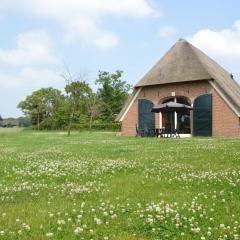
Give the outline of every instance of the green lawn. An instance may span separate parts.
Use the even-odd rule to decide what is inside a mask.
[[[5,130],[0,130],[0,239],[29,239],[33,240],[50,239],[63,239],[67,240],[78,239],[126,240],[195,239],[240,239],[240,138],[207,138],[173,139],[129,138],[117,137],[115,133],[79,133],[75,132],[68,138],[64,132],[50,132],[24,131],[17,129]]]

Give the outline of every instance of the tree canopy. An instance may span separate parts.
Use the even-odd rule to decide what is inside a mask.
[[[119,113],[123,105],[127,99],[128,98],[128,94],[131,88],[131,87],[127,82],[122,80],[122,76],[123,72],[117,69],[116,73],[111,74],[108,72],[101,72],[100,70],[98,78],[96,82],[100,87],[98,90],[98,96],[101,103],[101,114],[100,118],[104,121],[113,121],[118,113]]]
[[[92,94],[92,90],[86,82],[84,81],[74,80],[76,81],[72,81],[65,86],[66,98],[67,108],[69,116],[68,131],[68,135],[70,135],[70,133],[73,121],[80,121],[81,116],[88,117],[89,115],[88,103]]]
[[[25,115],[29,117],[32,124],[32,125],[36,125],[38,129],[40,128],[40,124],[43,124],[45,120],[46,120],[54,116],[58,111],[64,100],[64,96],[62,95],[61,91],[58,90],[50,87],[51,88],[41,88],[40,90],[34,91],[31,95],[27,96],[25,100],[21,101],[18,105],[18,109],[19,108],[23,111]]]
[[[30,119],[32,125],[38,129],[67,129],[69,135],[73,124],[87,123],[90,130],[93,122],[105,123],[105,122],[109,123],[113,122],[116,116],[120,111],[128,96],[131,86],[126,81],[122,80],[122,76],[123,72],[119,70],[111,74],[108,72],[100,71],[97,80],[94,82],[98,85],[98,89],[94,92],[85,78],[79,77],[73,77],[70,74],[64,75],[64,77],[66,84],[63,92],[57,89],[51,87],[47,88],[42,88],[33,92],[17,105],[22,110],[26,117]]]

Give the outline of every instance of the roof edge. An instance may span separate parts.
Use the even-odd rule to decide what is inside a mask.
[[[216,82],[217,81],[209,81],[211,85],[223,99],[235,114],[239,117],[240,117],[240,109],[238,109],[232,101],[230,101],[231,98],[226,94]]]
[[[172,82],[160,83],[156,84],[142,85],[135,85],[134,88],[138,88],[141,87],[141,88],[145,87],[154,86],[163,85],[172,84],[176,84],[176,83],[178,84],[191,82],[206,81],[210,81],[210,80],[214,81],[216,79],[212,78],[209,78],[205,79],[194,79],[182,81],[180,82],[176,81]]]
[[[121,111],[116,118],[115,121],[122,122],[124,118],[129,110],[133,103],[136,99],[140,92],[142,88],[143,87],[134,87],[134,89],[132,93],[129,97]]]

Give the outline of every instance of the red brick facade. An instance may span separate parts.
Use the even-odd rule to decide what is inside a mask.
[[[227,104],[216,91],[212,87],[211,92],[213,95],[213,108],[212,106],[213,114],[213,136],[240,136],[240,119],[230,108]]]
[[[150,100],[155,104],[161,103],[164,98],[171,97],[173,92],[175,93],[175,96],[183,96],[189,99],[190,102],[193,103],[196,97],[200,95],[208,93],[212,93],[213,97],[213,118],[212,122],[213,128],[213,136],[240,136],[240,122],[239,118],[231,109],[227,104],[209,83],[208,81],[194,81],[196,82],[179,83],[173,84],[169,84],[153,86],[149,86],[143,87],[139,94],[127,112],[123,119],[122,124],[122,136],[133,136],[137,133],[135,127],[138,122],[138,99],[146,99]],[[159,114],[156,114],[156,126],[159,126]]]

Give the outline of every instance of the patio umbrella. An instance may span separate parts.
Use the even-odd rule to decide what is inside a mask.
[[[162,112],[171,112],[176,111],[176,112],[184,110],[190,110],[194,109],[192,107],[187,105],[174,102],[167,102],[167,103],[156,105],[153,107],[151,111],[155,113]]]

